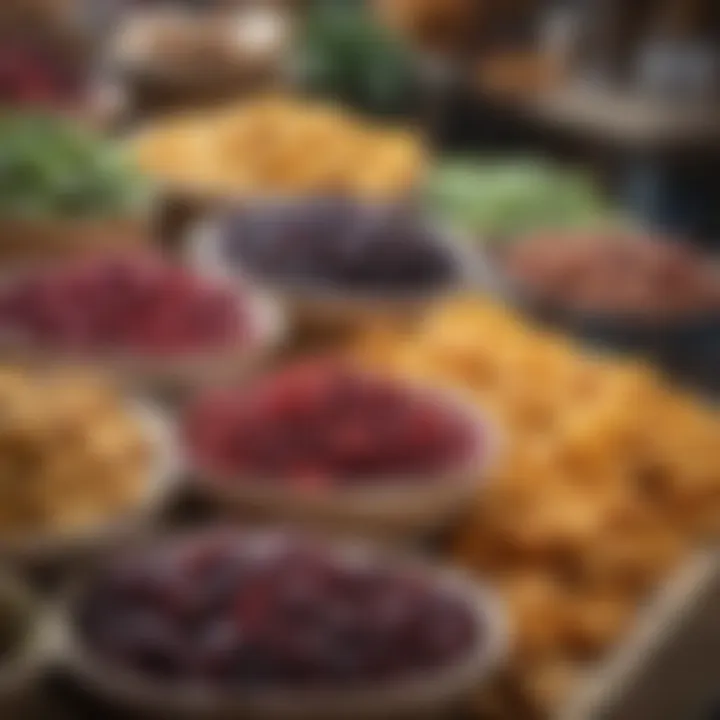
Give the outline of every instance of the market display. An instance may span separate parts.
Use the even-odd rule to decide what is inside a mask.
[[[248,298],[226,286],[201,277],[186,269],[149,254],[133,255],[106,255],[102,254],[24,273],[0,286],[0,345],[49,351],[62,351],[106,355],[110,353],[168,356],[248,345],[257,340]]]
[[[468,414],[428,393],[330,361],[315,361],[292,366],[255,383],[251,389],[215,390],[198,399],[186,420],[185,435],[193,463],[230,483],[280,483],[314,492],[329,486],[353,486],[433,482],[445,469],[469,463],[483,452],[485,428],[479,427]]]
[[[153,459],[153,449],[140,424],[114,392],[89,378],[65,372],[48,375],[37,375],[5,367],[0,372],[0,404],[4,410],[0,436],[0,538],[5,539],[31,534],[76,534],[98,527],[138,507],[147,493]]]
[[[155,681],[218,689],[236,693],[245,690],[276,690],[360,687],[422,678],[462,661],[482,642],[485,629],[479,626],[476,612],[463,597],[439,586],[429,577],[358,556],[345,560],[342,552],[298,535],[235,533],[204,533],[164,544],[109,565],[86,593],[78,612],[81,637],[103,662],[129,669]]]
[[[257,5],[232,0],[149,10],[150,3],[80,3],[95,16],[55,15],[56,2],[31,3],[49,22],[47,43],[25,44],[30,15],[11,31],[21,4],[0,2],[0,512],[0,717],[52,720],[113,716],[246,717],[252,720],[465,716],[486,720],[548,720],[595,717],[600,704],[645,674],[688,696],[662,658],[691,624],[717,656],[698,601],[717,579],[720,524],[720,380],[720,268],[715,258],[621,215],[594,175],[537,157],[449,155],[456,130],[515,142],[515,127],[453,102],[473,85],[492,103],[492,88],[472,81],[475,50],[489,59],[525,56],[517,41],[537,35],[534,0],[386,0]],[[103,96],[118,93],[112,127],[90,131],[89,82],[97,79]],[[548,21],[549,64],[566,51],[574,31],[552,12]],[[534,93],[525,123],[574,113]],[[80,36],[103,25],[101,58],[90,68]],[[531,140],[558,158],[586,143],[558,143],[543,132]],[[653,614],[681,569],[686,595]],[[50,35],[69,30],[68,64],[51,50]],[[646,164],[626,184],[649,193]],[[16,594],[14,582],[37,584],[38,598]],[[688,182],[678,205],[702,205]],[[632,659],[638,629],[652,640]],[[632,161],[655,156],[650,138]],[[503,118],[521,107],[504,95]],[[589,130],[594,110],[577,107]],[[593,711],[567,713],[588,699]]]
[[[263,98],[218,110],[200,111],[158,122],[141,133],[133,142],[134,153],[141,167],[159,181],[178,189],[242,198],[276,194],[303,195],[337,192],[384,198],[402,196],[410,192],[421,177],[424,166],[424,153],[419,139],[411,131],[388,129],[353,117],[337,106],[314,103],[291,98]]]
[[[353,293],[396,295],[429,292],[456,284],[465,270],[444,237],[408,207],[383,204],[364,204],[342,199],[320,199],[308,201],[273,202],[240,209],[229,214],[218,227],[221,264],[234,263],[257,279],[274,285]]]
[[[720,462],[716,449],[720,428],[718,412],[668,388],[646,367],[584,353],[561,337],[535,330],[510,312],[475,298],[444,305],[415,332],[373,331],[360,340],[355,353],[372,365],[416,379],[444,383],[467,392],[496,416],[509,434],[508,450],[499,471],[479,496],[470,518],[459,528],[454,556],[460,563],[493,579],[501,589],[513,615],[517,630],[515,657],[497,697],[482,699],[499,703],[501,717],[547,717],[567,695],[589,662],[597,659],[627,631],[643,601],[689,552],[717,532],[720,515]]]
[[[611,315],[649,322],[675,321],[679,319],[716,315],[720,310],[720,268],[712,259],[685,245],[636,233],[580,232],[562,234],[556,232],[535,234],[508,246],[501,256],[501,264],[520,291],[542,305],[592,315]]]

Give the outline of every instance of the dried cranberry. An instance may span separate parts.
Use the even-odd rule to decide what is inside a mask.
[[[396,384],[394,380],[377,377],[334,362],[312,362],[289,368],[258,381],[250,388],[215,390],[199,398],[186,415],[184,431],[191,457],[200,470],[209,470],[218,475],[249,482],[275,479],[308,489],[327,487],[333,483],[369,483],[382,480],[419,481],[424,478],[431,479],[454,463],[469,459],[480,440],[477,429],[464,414],[439,403],[435,397]]]
[[[368,557],[350,559],[306,537],[235,533],[214,536],[205,534],[159,546],[120,563],[110,564],[87,592],[82,602],[79,629],[95,652],[158,680],[209,683],[222,687],[270,685],[309,686],[407,679],[424,671],[433,671],[464,658],[478,640],[481,629],[466,602],[414,572],[393,569]],[[176,607],[196,607],[195,613],[177,613]],[[204,561],[198,565],[198,549]],[[163,572],[168,564],[174,571]]]
[[[153,256],[88,258],[36,273],[11,283],[0,291],[0,328],[3,332],[21,336],[31,343],[47,347],[89,350],[131,350],[154,354],[165,354],[219,347],[248,340],[250,335],[249,314],[236,294],[227,288],[218,286]]]

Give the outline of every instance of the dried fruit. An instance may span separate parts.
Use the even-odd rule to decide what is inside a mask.
[[[349,686],[377,681],[403,680],[437,670],[464,659],[480,639],[482,630],[465,601],[417,572],[392,568],[357,553],[350,559],[308,538],[269,533],[256,535],[214,531],[160,545],[111,565],[86,593],[80,612],[80,629],[91,648],[108,659],[160,681],[206,684],[227,688]]]
[[[625,233],[594,232],[586,234],[540,234],[509,246],[504,257],[504,265],[510,274],[530,296],[551,307],[598,314],[627,316],[647,320],[659,320],[720,312],[720,272],[711,260],[689,247],[651,237]]]
[[[425,155],[421,141],[413,132],[372,125],[345,113],[337,106],[294,99],[270,97],[160,122],[141,135],[135,143],[135,153],[141,167],[152,176],[166,183],[176,183],[183,187],[235,197],[316,195],[337,192],[353,196],[385,199],[403,197],[412,191],[424,173]]]
[[[142,428],[117,396],[106,387],[88,378],[66,373],[39,376],[3,368],[0,372],[0,404],[2,420],[0,424],[0,533],[8,535],[47,531],[72,532],[100,524],[135,507],[146,491],[151,469],[151,449]]]
[[[440,403],[436,397],[386,379],[363,373],[345,365],[329,362],[312,362],[293,367],[261,380],[248,389],[214,390],[199,398],[186,417],[184,432],[196,467],[217,475],[252,482],[284,482],[310,490],[341,484],[349,485],[394,482],[432,482],[439,473],[469,460],[483,442],[476,427],[464,413]]]
[[[241,209],[231,214],[221,226],[220,235],[224,254],[263,280],[320,289],[339,289],[352,292],[390,292],[429,291],[456,281],[460,273],[456,259],[434,229],[429,227],[418,215],[404,206],[384,204],[364,204],[342,199],[320,199],[308,201],[275,202]]]
[[[373,368],[424,381],[451,384],[493,411],[509,435],[502,461],[459,527],[455,560],[498,583],[510,608],[516,630],[515,654],[506,682],[497,688],[512,709],[497,716],[505,718],[553,716],[569,687],[566,680],[585,671],[620,639],[649,595],[693,548],[715,542],[720,514],[720,412],[692,397],[671,389],[650,368],[611,356],[586,353],[563,337],[529,325],[520,316],[475,297],[442,305],[411,333],[380,328],[359,337],[356,352]],[[515,710],[515,698],[531,705],[525,711]]]
[[[30,273],[7,285],[0,292],[0,331],[11,339],[50,349],[67,349],[85,351],[118,351],[167,354],[215,348],[248,341],[251,335],[249,311],[235,293],[154,256],[126,256],[96,257]]]

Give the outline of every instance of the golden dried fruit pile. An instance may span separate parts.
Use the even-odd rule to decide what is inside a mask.
[[[542,716],[565,698],[581,666],[600,657],[632,623],[639,603],[666,578],[680,559],[714,533],[720,519],[720,414],[690,398],[672,391],[650,370],[637,364],[583,353],[569,341],[532,328],[509,312],[475,299],[464,299],[438,309],[423,325],[406,336],[391,330],[374,330],[361,339],[356,352],[368,361],[413,377],[462,388],[497,417],[506,434],[503,458],[489,486],[478,493],[478,501],[461,529],[454,553],[461,563],[491,577],[499,586],[511,608],[517,628],[516,655],[496,699],[499,717]]]
[[[74,532],[89,528],[134,507],[138,503],[147,487],[150,461],[150,449],[137,422],[114,393],[91,379],[65,373],[42,376],[4,368],[0,372],[0,533],[7,536],[36,531]]]
[[[329,192],[346,192],[362,197],[394,198],[405,194],[418,184],[424,169],[424,151],[418,139],[409,131],[380,128],[355,118],[333,106],[286,99],[262,99],[217,110],[196,113],[161,122],[140,135],[134,143],[134,153],[141,167],[155,178],[196,190],[243,197],[266,194],[307,194]]]

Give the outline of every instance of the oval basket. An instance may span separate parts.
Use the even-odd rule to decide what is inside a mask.
[[[206,720],[231,720],[242,716],[259,720],[333,720],[350,715],[358,719],[433,716],[452,708],[467,696],[477,691],[505,658],[509,647],[510,633],[504,608],[488,588],[477,583],[459,571],[356,542],[332,545],[334,555],[349,562],[367,562],[420,573],[461,601],[472,611],[479,629],[478,641],[468,654],[451,666],[395,684],[370,683],[348,689],[324,688],[301,690],[277,688],[264,691],[239,691],[231,693],[185,685],[177,687],[160,685],[96,656],[83,640],[74,622],[75,612],[84,591],[81,587],[64,607],[66,633],[64,654],[70,671],[83,686],[98,696],[134,712],[149,712],[163,717],[202,718]]]
[[[410,539],[421,538],[443,529],[475,501],[502,448],[502,439],[495,425],[476,407],[450,392],[422,387],[416,390],[430,396],[442,405],[457,408],[477,430],[477,444],[470,456],[429,478],[389,478],[382,480],[375,478],[365,484],[359,481],[352,487],[325,487],[313,492],[300,490],[281,478],[275,478],[264,481],[260,478],[222,478],[198,467],[189,457],[182,462],[187,469],[187,485],[191,492],[223,510],[228,515],[242,518],[292,522],[307,526],[381,537],[387,536]]]

